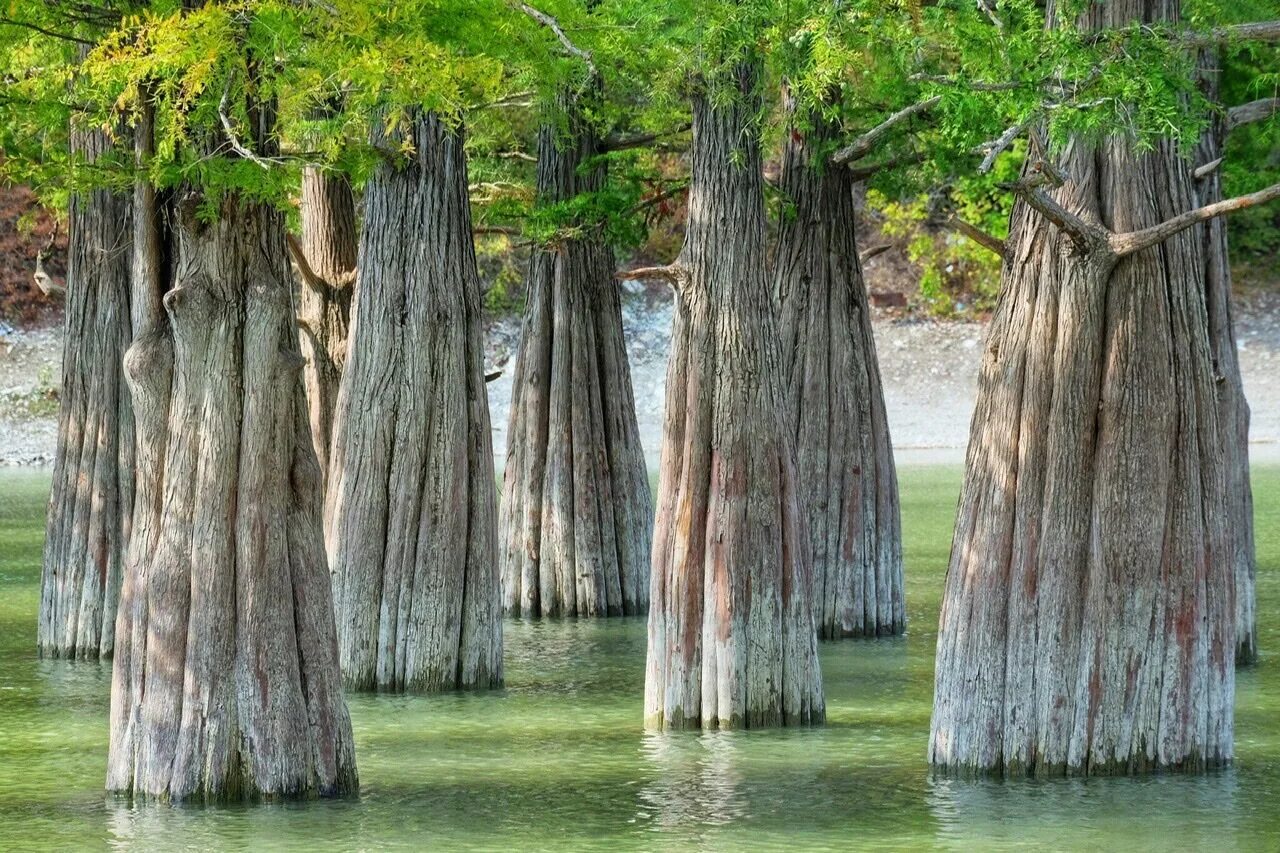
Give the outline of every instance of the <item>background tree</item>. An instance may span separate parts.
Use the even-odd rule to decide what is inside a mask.
[[[689,69],[693,119],[692,172],[685,243],[676,262],[664,272],[677,290],[654,545],[645,698],[645,724],[658,727],[737,727],[822,722],[825,707],[813,623],[811,563],[796,479],[793,438],[787,424],[777,323],[766,277],[764,190],[760,139],[761,61],[756,45],[763,5],[728,3],[703,7],[693,52],[706,64]]]
[[[556,17],[526,4],[520,5],[545,38],[570,56],[569,80],[543,83],[546,116],[538,132],[536,192],[541,209],[533,216],[555,228],[531,253],[526,284],[526,307],[514,379],[500,532],[504,607],[509,616],[634,615],[648,611],[652,505],[622,327],[614,254],[604,223],[595,220],[608,179],[605,157],[612,143],[598,125],[604,80],[592,54],[569,39],[574,23],[592,24],[594,2],[549,6],[559,16],[561,5],[574,17]]]
[[[480,293],[472,236],[463,124],[466,105],[496,79],[497,70],[487,59],[467,59],[467,24],[462,9],[406,9],[374,19],[358,4],[337,6],[337,19],[360,24],[339,29],[331,52],[357,86],[347,108],[372,117],[371,142],[379,161],[365,185],[359,268],[347,364],[337,402],[326,512],[326,539],[337,611],[339,652],[346,683],[354,688],[425,691],[502,684],[501,603],[497,559],[496,500],[487,395],[484,385]],[[483,31],[483,17],[468,24]]]

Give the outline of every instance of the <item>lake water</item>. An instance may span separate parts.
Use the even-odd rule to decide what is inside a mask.
[[[518,851],[537,849],[958,849],[1278,850],[1280,837],[1280,467],[1257,471],[1255,484],[1260,546],[1261,663],[1238,678],[1235,767],[1213,775],[995,782],[934,780],[925,762],[937,610],[960,476],[959,468],[909,468],[902,471],[909,633],[901,640],[831,643],[821,646],[829,722],[822,729],[650,734],[640,726],[645,641],[643,619],[506,623],[506,690],[424,697],[349,695],[362,788],[358,798],[287,805],[216,807],[135,806],[104,793],[109,666],[39,660],[33,651],[47,473],[0,471],[0,849],[60,848],[223,849],[479,848]]]

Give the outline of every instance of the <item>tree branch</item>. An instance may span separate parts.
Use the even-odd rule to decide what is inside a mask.
[[[1266,120],[1280,113],[1280,97],[1260,99],[1230,108],[1227,114],[1226,130],[1229,132],[1243,125]]]
[[[560,25],[557,19],[525,3],[520,3],[518,8],[530,17],[552,31],[568,53],[579,58],[587,65],[592,76],[597,78],[600,74],[593,61],[591,52],[578,48],[569,38]]]
[[[92,47],[96,43],[76,36],[47,29],[35,24],[6,17],[0,17],[0,25],[7,25],[19,27],[34,31],[49,37]]]
[[[602,141],[600,148],[601,153],[633,149],[646,145],[658,139],[682,133],[691,129],[691,123],[684,123],[676,127],[663,131],[625,136],[613,134]]]
[[[1062,176],[1049,163],[1041,161],[1037,166],[1034,173],[1013,184],[1008,184],[1003,187],[1019,195],[1029,205],[1069,236],[1078,248],[1085,251],[1091,251],[1107,243],[1112,233],[1100,225],[1088,222],[1076,214],[1068,210],[1041,189],[1047,184],[1061,186]]]
[[[1137,231],[1110,235],[1107,239],[1111,249],[1117,257],[1123,257],[1159,243],[1196,224],[1222,215],[1260,205],[1280,198],[1280,184],[1275,184],[1257,192],[1224,200],[1192,210],[1169,219],[1155,226]]]
[[[1007,250],[1006,243],[985,231],[954,215],[944,222],[944,226],[959,233],[993,252],[1003,259],[1006,255]]]
[[[1215,28],[1207,39],[1203,36],[1193,37],[1192,44],[1199,46],[1236,41],[1256,41],[1271,42],[1280,41],[1280,21],[1265,21],[1240,24]]]
[[[673,285],[679,284],[687,275],[682,265],[678,261],[668,265],[660,266],[641,267],[628,270],[619,271],[615,273],[615,280],[622,281],[653,279],[662,279]]]
[[[356,270],[350,270],[337,277],[335,281],[329,282],[318,275],[310,265],[300,244],[292,233],[286,232],[285,237],[287,246],[292,259],[304,283],[314,290],[321,291],[328,289],[342,289],[354,283],[356,276]]]
[[[858,137],[849,145],[835,153],[832,158],[832,162],[837,165],[845,165],[863,157],[872,151],[877,143],[897,125],[919,114],[931,110],[939,104],[942,96],[936,96],[908,106],[891,115],[880,124]]]

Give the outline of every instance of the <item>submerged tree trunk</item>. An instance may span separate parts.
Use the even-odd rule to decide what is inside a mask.
[[[123,359],[133,335],[130,316],[130,203],[128,195],[103,189],[73,195],[68,216],[69,250],[58,440],[46,526],[37,642],[41,656],[94,658],[111,656],[124,554],[130,531],[133,496],[133,412],[123,373]],[[108,153],[112,142],[104,129],[72,128],[72,152],[90,162]]]
[[[1232,279],[1228,249],[1227,222],[1216,218],[1203,227],[1204,291],[1215,380],[1217,384],[1219,429],[1225,456],[1227,483],[1227,530],[1230,537],[1236,589],[1236,627],[1235,656],[1238,664],[1253,664],[1257,658],[1256,573],[1253,507],[1249,465],[1248,439],[1250,412],[1244,393],[1232,315]],[[1215,116],[1212,124],[1202,137],[1194,159],[1197,164],[1210,164],[1223,156],[1226,129],[1223,117]],[[1216,168],[1197,183],[1197,204],[1203,205],[1222,200],[1221,170]],[[1211,101],[1218,100],[1217,54],[1206,52],[1201,59],[1204,86]]]
[[[513,386],[500,534],[504,608],[510,616],[594,616],[643,614],[648,606],[652,507],[643,450],[640,443],[614,272],[614,255],[598,229],[533,252],[528,274],[527,307]],[[599,153],[599,143],[574,103],[569,102],[569,136],[563,139],[554,124],[544,125],[539,134],[538,193],[544,203],[562,202],[604,186],[604,166],[585,164]]]
[[[342,175],[327,174],[317,167],[303,170],[301,203],[302,257],[299,262],[302,281],[298,308],[302,353],[307,362],[304,372],[312,436],[322,472],[327,474],[335,406],[345,359],[358,244],[354,194],[347,178]]]
[[[125,360],[137,416],[137,498],[117,624],[107,788],[148,798],[215,801],[328,795],[354,791],[357,785],[351,727],[341,690],[331,599],[322,541],[320,473],[310,438],[290,291],[282,216],[271,207],[232,194],[222,198],[214,222],[198,219],[199,190],[186,186],[173,202],[157,202],[155,193],[142,186],[137,193],[134,281],[137,321],[143,326]],[[255,145],[266,149],[271,117],[266,109],[256,115]],[[138,137],[145,147],[151,135],[144,122]]]
[[[756,68],[743,64],[726,81],[733,98],[702,91],[694,97],[692,171],[686,241],[676,268],[677,289],[653,555],[645,702],[645,724],[658,727],[725,727],[815,723],[823,720],[824,704],[814,631],[809,546],[797,490],[793,442],[786,420],[777,326],[766,275],[761,152],[753,125],[758,105]]]
[[[867,298],[855,238],[853,179],[846,169],[815,161],[832,137],[830,126],[814,115],[814,127],[803,136],[793,128],[784,149],[781,188],[795,208],[780,228],[775,268],[776,286],[781,305],[782,348],[791,427],[796,443],[799,502],[806,512],[813,559],[815,622],[821,638],[894,635],[905,629],[900,520],[896,475]]]
[[[341,662],[346,682],[352,688],[423,691],[500,685],[502,676],[501,607],[496,548],[496,500],[489,414],[484,381],[479,287],[472,237],[462,133],[429,114],[411,121],[413,154],[402,168],[383,163],[366,186],[359,271],[349,357],[338,400],[326,511],[326,541],[332,568]]]

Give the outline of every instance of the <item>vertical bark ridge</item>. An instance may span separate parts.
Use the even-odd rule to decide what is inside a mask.
[[[135,191],[134,318],[140,329],[124,360],[136,411],[137,495],[116,630],[107,785],[113,791],[170,801],[272,799],[348,793],[357,787],[351,726],[341,691],[331,598],[320,530],[321,474],[310,438],[290,292],[282,216],[270,207],[228,194],[211,224],[197,220],[198,190],[184,187],[174,199],[140,185]],[[149,116],[138,126],[140,158],[151,154]],[[265,149],[271,111],[262,108],[255,144]]]
[[[304,276],[299,295],[298,312],[302,329],[301,342],[302,353],[307,362],[304,375],[310,415],[310,427],[322,472],[327,473],[337,394],[346,355],[353,281],[357,257],[358,238],[354,194],[346,177],[310,167],[303,170],[301,202],[301,246],[314,277]]]
[[[648,611],[649,551],[652,535],[651,496],[635,413],[611,249],[597,229],[533,252],[527,280],[527,304],[513,388],[500,534],[504,610],[511,616],[594,616],[639,614]],[[569,118],[567,135],[549,122],[539,132],[538,194],[543,203],[555,204],[603,188],[605,166],[590,161],[599,154],[599,140],[584,118],[576,95],[561,99]]]
[[[1225,522],[1227,480],[1213,377],[1201,237],[1190,231],[1117,262],[1104,249],[1083,251],[1020,201],[1013,212],[1001,294],[986,344],[939,630],[930,761],[943,772],[1053,775],[1140,772],[1157,768],[1200,770],[1228,763],[1232,755],[1234,574]],[[1121,233],[1153,225],[1197,204],[1187,165],[1170,142],[1144,153],[1125,138],[1113,138],[1094,147],[1073,141],[1057,162],[1071,180],[1054,195],[1067,209]],[[1169,14],[1161,3],[1126,0],[1093,9],[1086,21],[1097,27]]]
[[[653,555],[645,702],[645,724],[658,727],[726,727],[818,723],[824,718],[824,703],[813,622],[812,581],[808,539],[797,490],[793,438],[787,425],[776,320],[766,275],[760,145],[757,136],[757,66],[749,63],[738,66],[724,85],[732,87],[732,98],[715,98],[705,89],[694,95],[692,173],[686,240],[678,265],[683,272],[677,289]]]
[[[69,249],[58,439],[46,525],[37,643],[41,656],[87,658],[110,657],[114,648],[114,627],[125,550],[130,532],[134,484],[132,407],[123,374],[123,358],[133,336],[130,306],[130,204],[128,195],[101,189],[72,196],[68,217]],[[106,130],[72,127],[71,151],[91,163],[109,153],[113,144]]]
[[[1244,392],[1234,328],[1232,302],[1232,276],[1229,260],[1227,223],[1219,217],[1203,225],[1205,270],[1204,297],[1207,309],[1215,379],[1218,392],[1219,429],[1226,457],[1228,524],[1236,582],[1236,663],[1250,665],[1257,660],[1256,555],[1248,441],[1250,411]],[[1197,164],[1211,163],[1224,155],[1225,119],[1217,114],[1201,139],[1194,158]],[[1219,100],[1219,73],[1217,51],[1203,51],[1200,60],[1203,88],[1211,103]],[[1223,200],[1221,170],[1215,169],[1196,183],[1197,204],[1204,205]]]
[[[829,124],[814,114],[811,127],[804,135],[793,125],[783,150],[782,189],[795,208],[782,223],[775,262],[775,285],[780,300],[783,364],[789,390],[788,411],[796,444],[801,504],[806,508],[813,559],[816,625],[821,638],[897,635],[905,629],[901,533],[896,474],[866,292],[858,256],[854,225],[853,180],[846,170],[816,161],[834,132]]]
[[[345,682],[355,689],[428,691],[502,684],[501,605],[496,548],[496,498],[480,324],[480,293],[473,246],[462,133],[430,114],[414,117],[411,126],[413,153],[404,167],[383,163],[366,186],[359,269],[348,361],[338,395],[325,515],[326,544],[332,569],[340,656]]]

